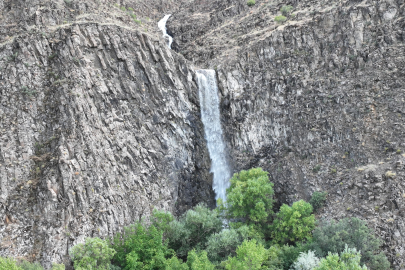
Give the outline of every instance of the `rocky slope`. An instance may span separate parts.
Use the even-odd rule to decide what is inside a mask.
[[[163,40],[157,38],[155,30],[148,32],[156,22],[135,22],[129,12],[106,1],[98,8],[97,1],[4,1],[2,5],[2,23],[6,24],[14,20],[16,28],[4,28],[8,37],[4,36],[0,51],[0,254],[40,261],[48,268],[51,262],[68,262],[68,249],[88,236],[106,236],[137,220],[148,217],[154,208],[168,210],[179,213],[201,201],[213,204],[209,158],[203,133],[194,71],[184,58],[169,50]],[[72,21],[62,23],[68,16]],[[95,12],[86,16],[83,12]]]
[[[175,40],[174,48],[199,66],[216,69],[222,95],[222,114],[226,137],[234,171],[260,166],[269,171],[274,182],[279,203],[291,203],[299,198],[308,199],[314,190],[325,190],[329,192],[328,205],[319,215],[328,218],[341,218],[347,216],[356,216],[367,220],[385,242],[384,247],[392,262],[395,269],[405,269],[405,190],[403,164],[405,111],[404,106],[404,40],[404,1],[256,1],[256,6],[248,7],[245,1],[215,1],[209,5],[191,5],[179,10],[169,21],[169,29]],[[278,24],[274,20],[280,13],[281,6],[289,4],[294,8],[286,23]]]

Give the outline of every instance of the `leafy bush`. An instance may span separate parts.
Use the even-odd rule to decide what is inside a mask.
[[[346,218],[336,223],[335,221],[327,222],[323,222],[313,231],[313,242],[310,248],[316,251],[316,254],[321,257],[325,257],[329,252],[334,253],[344,252],[346,244],[349,248],[355,248],[361,252],[361,263],[367,265],[372,270],[382,270],[389,269],[390,265],[384,253],[380,252],[381,241],[375,237],[366,225],[366,222],[356,218]]]
[[[278,15],[280,16],[276,16],[274,20],[278,23],[284,23],[287,19],[288,18],[282,15]]]
[[[188,253],[187,261],[187,265],[188,265],[190,270],[214,270],[215,266],[210,262],[205,251],[201,251],[197,253],[194,249]]]
[[[189,270],[189,268],[187,264],[182,262],[181,260],[174,256],[166,261],[166,266],[165,270]]]
[[[267,253],[268,258],[267,259],[264,263],[264,268],[268,270],[278,270],[283,269],[284,262],[283,259],[283,253],[282,249],[279,246],[275,245],[277,246],[272,246],[267,250],[268,254]]]
[[[74,264],[75,270],[84,270],[88,269],[99,270],[109,270],[110,261],[116,252],[108,246],[107,242],[98,238],[87,238],[84,244],[78,244],[70,249],[70,256]]]
[[[63,264],[58,264],[54,263],[52,266],[52,270],[65,270],[65,265]],[[113,270],[115,269],[111,269],[111,268],[110,266],[110,270]]]
[[[207,247],[207,243],[209,236],[222,230],[223,222],[220,218],[217,211],[210,210],[205,205],[198,205],[192,209],[187,211],[179,220],[175,220],[169,223],[167,235],[169,242],[169,247],[175,250],[177,254],[180,258],[185,258],[190,250],[195,249],[198,251],[203,250]]]
[[[314,268],[314,270],[327,270],[331,269],[338,270],[367,270],[367,266],[366,268],[365,264],[362,268],[360,265],[360,261],[361,255],[355,248],[351,249],[346,246],[344,250],[340,255],[336,254],[329,253],[326,258],[321,259],[320,263],[318,267]]]
[[[326,199],[328,193],[326,192],[321,192],[315,191],[312,195],[312,196],[309,203],[313,206],[314,212],[315,212],[319,209],[324,206]]]
[[[238,230],[232,229],[225,229],[220,232],[212,235],[208,238],[206,251],[207,251],[209,260],[216,263],[225,260],[228,256],[232,256],[236,254],[236,250],[239,245],[243,242],[244,238]],[[240,229],[245,229],[244,227]]]
[[[283,269],[289,269],[298,258],[301,253],[305,253],[309,250],[307,244],[297,243],[296,246],[285,245],[280,248],[281,249],[280,260],[283,264]]]
[[[251,227],[253,227],[264,235],[266,227],[273,213],[273,205],[274,201],[273,196],[274,195],[273,184],[269,181],[268,172],[263,171],[261,168],[254,168],[247,171],[242,170],[240,173],[235,173],[230,180],[231,185],[227,190],[227,200],[226,205],[219,204],[221,209],[224,211],[226,217],[232,220],[239,220],[240,226],[245,224]]]
[[[247,4],[248,6],[252,6],[256,4],[255,0],[248,0]]]
[[[173,257],[174,251],[169,249],[166,244],[163,243],[163,232],[159,230],[153,225],[147,227],[140,223],[135,224],[124,228],[124,233],[117,233],[112,240],[112,246],[116,252],[115,256],[113,258],[113,263],[125,269],[135,269],[139,268],[150,269],[159,269],[164,268],[167,259]]]
[[[44,268],[37,262],[32,263],[25,260],[24,260],[19,263],[18,262],[19,267],[23,269],[24,270],[44,270]]]
[[[283,244],[288,243],[292,243],[311,239],[311,233],[315,226],[315,218],[312,212],[313,208],[310,204],[302,200],[293,203],[292,207],[284,204],[281,206],[280,210],[277,214],[277,216],[272,225],[272,236],[274,242]]]
[[[10,258],[6,258],[0,257],[0,270],[21,270],[23,269],[18,266],[17,265],[15,260]]]
[[[246,240],[237,248],[236,253],[236,257],[229,257],[227,261],[224,262],[225,268],[228,270],[238,270],[259,269],[265,269],[265,263],[269,256],[268,251],[264,247],[264,246],[259,243],[254,239],[252,240]]]
[[[319,258],[316,257],[314,251],[309,251],[306,253],[300,253],[299,257],[297,259],[291,267],[290,269],[293,270],[311,270],[318,266],[320,262]]]
[[[288,16],[293,9],[294,8],[290,5],[284,5],[280,10],[283,16]]]

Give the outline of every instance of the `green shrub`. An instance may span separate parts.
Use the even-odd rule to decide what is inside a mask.
[[[319,226],[313,231],[313,243],[309,245],[311,249],[315,250],[319,257],[325,257],[329,252],[334,253],[344,252],[346,244],[349,248],[355,248],[361,252],[361,263],[366,265],[372,270],[380,270],[389,269],[390,265],[384,253],[380,252],[381,241],[375,237],[366,224],[366,222],[356,218],[347,218],[341,220],[337,223],[333,221],[329,222],[321,222]]]
[[[188,265],[190,270],[214,270],[215,266],[210,262],[205,251],[201,251],[197,253],[194,249],[188,253],[187,261],[187,265]]]
[[[273,184],[269,181],[268,172],[263,171],[261,168],[253,168],[247,171],[242,170],[240,173],[235,173],[230,180],[230,186],[227,190],[227,201],[225,205],[219,202],[219,207],[226,217],[234,221],[239,221],[240,225],[241,226],[245,224],[250,227],[254,228],[265,236],[267,224],[270,220],[273,213],[273,205],[274,201],[273,196],[274,195]]]
[[[22,261],[18,263],[18,264],[21,269],[26,270],[44,270],[40,263],[36,262],[32,263],[25,260]]]
[[[316,212],[316,211],[324,206],[326,199],[328,193],[326,192],[321,192],[315,191],[312,195],[312,196],[309,203],[313,206],[314,212]]]
[[[267,259],[264,263],[265,269],[270,270],[278,270],[283,269],[284,262],[283,257],[283,253],[282,249],[279,246],[275,245],[277,246],[272,246],[267,250],[268,254],[268,258]]]
[[[222,230],[223,222],[219,216],[217,211],[210,210],[205,205],[198,205],[192,209],[187,211],[179,220],[174,220],[169,223],[169,228],[167,232],[167,236],[169,240],[169,247],[175,250],[178,256],[185,259],[185,258],[190,250],[195,249],[198,251],[203,250],[206,248],[209,236]]]
[[[311,233],[315,226],[315,218],[312,213],[313,209],[310,204],[302,200],[293,203],[292,207],[287,205],[283,204],[280,209],[276,216],[277,216],[272,225],[272,233],[273,241],[277,243],[283,244],[288,243],[293,243],[305,240],[311,239]]]
[[[187,264],[182,262],[181,260],[174,256],[166,261],[166,266],[165,270],[189,270],[189,268]]]
[[[367,267],[364,265],[362,268],[360,265],[360,261],[361,255],[355,248],[351,249],[346,246],[344,250],[340,255],[336,254],[329,253],[326,258],[321,259],[319,266],[312,269],[317,270],[327,270],[331,269],[338,270],[367,270]]]
[[[256,4],[255,0],[248,0],[247,4],[248,6],[252,6]]]
[[[163,243],[163,232],[152,225],[148,227],[140,223],[136,223],[125,228],[123,233],[117,233],[112,240],[112,246],[116,252],[113,258],[113,264],[121,267],[125,269],[160,269],[165,267],[166,259],[173,257],[174,251],[169,249],[166,244]]]
[[[63,264],[59,264],[53,263],[52,266],[52,270],[65,270],[65,265]],[[114,270],[112,269],[111,268],[110,266],[110,269],[111,270]]]
[[[314,251],[309,251],[305,253],[301,252],[297,259],[293,264],[290,269],[293,270],[311,270],[318,266],[320,262],[319,258],[315,256],[315,255]]]
[[[307,244],[297,243],[296,246],[285,245],[280,248],[281,249],[280,260],[282,261],[283,265],[282,269],[290,269],[292,265],[298,258],[301,253],[304,253],[309,251],[308,246]]]
[[[15,260],[10,258],[6,258],[0,257],[0,270],[21,270],[23,269],[18,266],[17,265]]]
[[[220,232],[212,235],[208,238],[206,250],[208,254],[208,258],[214,263],[218,263],[224,260],[229,256],[235,256],[237,247],[243,242],[244,238],[237,230],[233,229],[225,229]]]
[[[237,248],[236,253],[236,257],[229,257],[227,261],[223,262],[225,269],[230,270],[239,270],[258,269],[262,269],[262,267],[265,267],[265,263],[269,256],[268,252],[263,245],[257,243],[257,241],[253,239],[254,240],[246,240]]]
[[[294,8],[290,5],[284,5],[280,10],[282,14],[282,15],[287,17],[293,9]]]
[[[276,16],[274,20],[278,23],[284,23],[287,19],[285,16],[281,15],[277,16]]]
[[[74,264],[75,270],[84,270],[88,269],[99,270],[109,270],[110,261],[116,252],[108,246],[107,242],[98,238],[87,238],[84,244],[78,244],[70,249],[70,256]]]

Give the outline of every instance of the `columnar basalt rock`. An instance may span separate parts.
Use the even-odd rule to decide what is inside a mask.
[[[180,9],[169,21],[168,28],[172,33],[175,41],[174,48],[201,67],[216,69],[221,93],[221,114],[234,171],[259,166],[270,171],[279,203],[291,203],[299,199],[309,199],[313,191],[324,190],[329,192],[328,205],[319,213],[320,217],[337,218],[356,216],[367,220],[385,242],[384,248],[393,263],[394,269],[403,269],[405,262],[405,233],[405,188],[402,168],[404,141],[404,70],[404,1],[290,1],[294,8],[286,23],[280,24],[274,21],[275,16],[281,15],[280,8],[287,3],[280,1],[256,1],[256,6],[248,7],[245,1],[216,1],[210,7],[218,6],[222,7],[209,9],[199,8],[191,14],[191,8]]]
[[[47,27],[44,34],[37,30],[18,35],[1,45],[0,54],[0,254],[37,260],[49,268],[51,262],[69,262],[68,251],[70,247],[90,236],[106,237],[120,230],[124,226],[149,216],[154,208],[169,210],[178,215],[199,202],[215,205],[210,172],[210,162],[201,122],[197,88],[194,71],[186,60],[167,48],[163,40],[139,30],[120,26],[114,23],[76,22],[54,28]]]

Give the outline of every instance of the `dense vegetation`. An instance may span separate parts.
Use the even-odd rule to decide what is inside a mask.
[[[243,270],[265,269],[272,270],[282,269],[303,270],[345,269],[354,270],[370,269],[375,270],[389,269],[390,265],[384,253],[380,252],[381,241],[375,237],[364,221],[357,218],[349,218],[338,221],[316,222],[313,210],[323,207],[327,194],[320,192],[314,193],[310,203],[301,200],[290,205],[282,205],[276,214],[273,209],[274,197],[273,184],[269,181],[268,174],[259,167],[233,175],[231,185],[227,192],[227,203],[218,201],[218,207],[212,210],[203,205],[198,205],[177,219],[169,213],[154,210],[149,225],[142,221],[127,227],[111,239],[87,238],[85,243],[74,246],[69,252],[76,269],[107,270],[161,269],[166,270],[208,270],[212,269]],[[0,270],[7,269],[23,270],[38,269],[26,267],[10,259],[2,259],[0,261]]]

